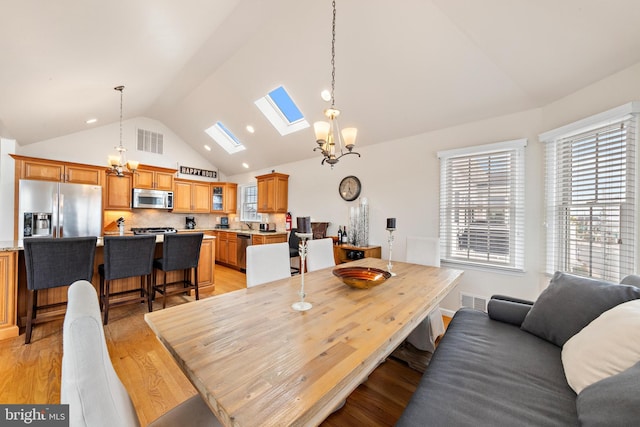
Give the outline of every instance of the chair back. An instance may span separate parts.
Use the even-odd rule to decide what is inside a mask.
[[[406,246],[406,262],[411,263],[429,266],[440,267],[440,247],[438,238],[422,237],[413,237],[407,237]]]
[[[76,427],[100,427],[123,426],[140,426],[134,406],[124,386],[118,377],[111,363],[107,347],[95,288],[88,281],[76,281],[69,287],[67,310],[63,326],[63,348],[61,386],[61,403],[69,405],[69,425]]]
[[[203,233],[177,233],[173,234],[165,234],[163,246],[163,271],[183,270],[197,267],[199,260],[201,246],[203,238]]]
[[[248,246],[246,252],[246,279],[248,288],[254,286],[281,279],[291,277],[289,251],[288,243],[278,243]]]
[[[306,268],[310,272],[321,269],[335,266],[335,261],[333,247],[333,240],[330,238],[326,238],[322,239],[307,240]]]
[[[28,290],[36,290],[69,285],[78,280],[84,280],[91,281],[94,268],[94,258],[97,240],[96,236],[52,239],[48,238],[30,238],[24,240],[24,252]]]
[[[155,250],[156,236],[152,235],[144,235],[140,236],[104,236],[104,271],[106,280],[113,280],[121,278],[140,276],[145,276],[151,274],[153,265],[153,259]]]
[[[295,257],[299,256],[299,243],[300,239],[299,238],[296,234],[297,230],[298,229],[294,228],[290,231],[288,242],[289,246],[290,257]]]

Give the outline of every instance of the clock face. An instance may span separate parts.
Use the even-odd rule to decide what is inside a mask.
[[[361,184],[358,178],[354,176],[347,176],[340,182],[339,187],[339,191],[340,195],[343,199],[347,201],[351,201],[355,200],[359,196],[361,189]]]

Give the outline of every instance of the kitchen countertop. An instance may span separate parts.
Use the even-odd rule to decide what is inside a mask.
[[[13,251],[19,251],[24,249],[23,240],[12,241],[0,241],[0,252]],[[164,235],[160,234],[156,236],[156,243],[162,243],[163,241]],[[98,236],[97,243],[97,247],[103,246],[103,238]],[[206,235],[206,233],[202,239],[216,239],[216,236]],[[199,230],[188,230],[191,231],[201,231]],[[178,230],[181,231],[187,231],[185,230]],[[132,235],[131,233],[127,235]]]

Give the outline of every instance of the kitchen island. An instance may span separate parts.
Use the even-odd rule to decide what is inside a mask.
[[[19,335],[19,327],[24,325],[26,320],[28,292],[27,288],[23,246],[23,240],[15,241],[0,241],[0,340]],[[201,295],[212,294],[215,288],[215,267],[216,237],[209,232],[204,232],[198,267],[199,290]],[[67,286],[38,291],[38,300],[43,304],[48,304],[66,301]],[[92,283],[98,291],[99,283],[98,265],[103,263],[103,238],[99,237],[97,242]],[[111,281],[111,288],[115,292],[131,289],[139,287],[139,279],[135,277]],[[156,235],[156,258],[160,258],[162,254],[163,235]],[[167,275],[169,281],[177,280],[181,272],[174,272]],[[65,309],[51,309],[52,315],[63,314]],[[202,230],[188,230],[196,233]]]

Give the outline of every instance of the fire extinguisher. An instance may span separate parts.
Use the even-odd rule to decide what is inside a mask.
[[[286,231],[291,231],[292,227],[292,220],[291,213],[289,212],[287,212],[286,219]]]

